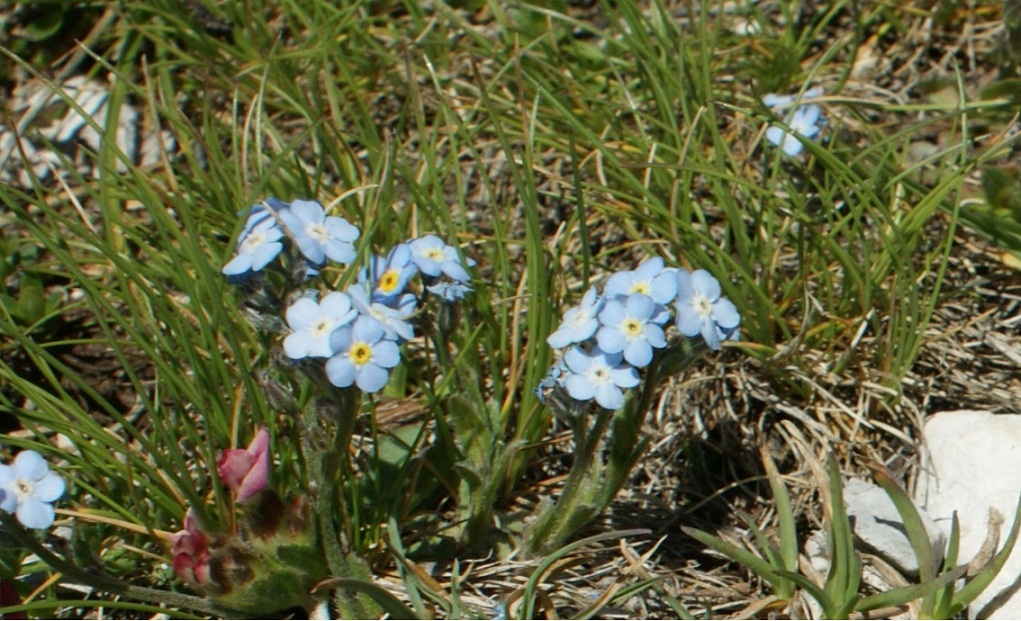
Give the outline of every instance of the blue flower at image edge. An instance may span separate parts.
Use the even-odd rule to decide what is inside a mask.
[[[385,386],[389,378],[389,370],[397,365],[400,360],[399,346],[393,341],[386,339],[383,325],[371,317],[361,316],[352,325],[340,328],[334,332],[331,338],[331,348],[337,353],[326,362],[326,372],[330,382],[335,386],[343,388],[356,384],[359,389],[368,393],[376,392]]]
[[[60,475],[50,471],[49,466],[40,454],[32,450],[22,450],[15,458],[12,465],[0,465],[0,493],[3,497],[0,501],[0,509],[15,514],[19,522],[27,528],[38,529],[46,529],[52,525],[55,515],[52,504],[64,494],[65,484]]]
[[[700,334],[712,350],[719,350],[721,341],[734,333],[740,323],[740,316],[735,305],[727,299],[721,297],[721,288],[718,280],[705,270],[700,269],[692,273],[682,270],[678,272],[678,295],[676,305],[676,325],[679,331],[690,338]]]
[[[562,381],[569,395],[575,400],[586,401],[594,399],[603,408],[614,410],[619,409],[624,403],[623,389],[637,386],[640,380],[637,370],[632,366],[624,364],[622,353],[609,354],[596,347],[590,353],[579,347],[573,347],[564,354],[564,361],[569,373]]]

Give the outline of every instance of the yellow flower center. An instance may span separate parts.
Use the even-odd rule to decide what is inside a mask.
[[[643,326],[641,322],[634,318],[628,318],[623,321],[620,328],[622,333],[629,338],[634,338],[642,335],[643,331]]]
[[[363,342],[359,342],[352,345],[349,351],[349,356],[353,363],[359,366],[366,364],[372,360],[372,348],[370,344]]]
[[[394,270],[387,270],[380,278],[378,287],[381,292],[385,294],[389,294],[393,292],[398,288],[400,281],[399,274]]]
[[[632,285],[629,291],[629,294],[633,294],[637,293],[646,295],[650,295],[650,286],[648,282],[637,282]]]

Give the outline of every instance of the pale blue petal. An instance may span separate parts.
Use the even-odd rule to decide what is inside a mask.
[[[797,138],[792,135],[787,135],[784,140],[782,148],[785,154],[789,156],[796,156],[802,151],[804,146]]]
[[[676,323],[678,330],[684,335],[688,337],[692,337],[700,333],[705,323],[700,315],[688,305],[681,305],[678,309]]]
[[[384,368],[394,368],[400,361],[400,350],[398,345],[392,341],[388,340],[383,340],[373,345],[372,358],[373,362]]]
[[[343,242],[354,242],[360,235],[359,229],[343,218],[337,217],[327,217],[324,226],[329,234],[330,238]]]
[[[596,389],[596,385],[581,375],[569,375],[564,384],[568,393],[573,399],[581,401],[591,400],[595,395]]]
[[[318,201],[310,200],[296,200],[291,203],[290,209],[300,221],[305,224],[310,223],[323,224],[325,217],[325,211],[322,205]]]
[[[605,326],[617,326],[626,317],[624,305],[618,300],[614,299],[607,302],[602,310],[599,314],[599,321]]]
[[[316,301],[308,297],[301,297],[286,309],[285,316],[287,322],[290,327],[295,330],[302,330],[313,324],[320,317],[320,306]]]
[[[356,319],[353,325],[353,332],[352,337],[353,341],[362,342],[366,342],[372,344],[381,340],[385,333],[385,329],[382,323],[372,317],[363,315]]]
[[[325,262],[325,250],[320,242],[307,235],[295,231],[295,240],[302,255],[315,264],[320,265]]]
[[[713,306],[713,316],[718,325],[725,330],[731,330],[740,324],[740,315],[735,305],[727,299],[719,299]]]
[[[623,349],[624,359],[629,363],[637,367],[645,367],[652,361],[652,348],[647,341],[640,339],[631,339]]]
[[[52,525],[55,515],[53,507],[51,505],[32,497],[28,497],[23,499],[17,506],[16,515],[19,522],[27,528],[36,529],[47,529]]]
[[[596,332],[596,337],[599,348],[604,352],[609,353],[616,353],[621,352],[624,348],[627,340],[619,328],[610,326],[604,326]]]
[[[15,458],[13,465],[17,478],[29,481],[35,481],[41,479],[49,473],[49,466],[41,455],[37,452],[33,450],[22,450]]]
[[[614,385],[608,383],[598,386],[595,391],[595,398],[597,403],[604,408],[612,410],[619,409],[624,403],[624,396],[621,390]]]
[[[459,282],[466,282],[470,281],[470,276],[468,273],[457,260],[449,260],[443,262],[440,266],[442,272],[452,279]]]
[[[640,377],[637,370],[633,367],[629,366],[617,366],[611,370],[611,376],[613,384],[621,388],[631,388],[640,384]]]
[[[580,347],[573,347],[564,354],[564,362],[570,371],[577,374],[582,374],[592,365],[592,360]]]
[[[700,269],[695,271],[692,275],[692,282],[694,289],[701,292],[711,301],[715,301],[721,296],[721,289],[718,280],[711,275],[708,271]]]
[[[344,388],[351,386],[355,381],[355,365],[345,355],[341,354],[333,357],[328,360],[325,366],[327,376],[331,384],[337,387]]]
[[[710,348],[714,350],[720,350],[720,337],[718,329],[715,322],[705,322],[702,326],[701,333],[705,341]]]
[[[357,252],[355,248],[352,244],[332,238],[330,238],[325,243],[324,249],[325,255],[331,260],[337,263],[346,264],[350,264],[354,262],[357,256]]]
[[[388,380],[388,371],[376,364],[371,362],[362,366],[357,375],[357,385],[363,392],[372,393],[382,389],[386,384]]]
[[[690,302],[694,295],[694,289],[692,285],[690,272],[684,269],[680,269],[677,273],[677,297],[680,302]]]
[[[40,501],[51,503],[59,499],[65,493],[65,482],[56,472],[50,472],[34,484],[34,494]]]
[[[630,316],[642,320],[647,320],[652,316],[656,306],[655,301],[649,296],[642,294],[632,294],[627,299],[627,311]]]
[[[251,271],[252,267],[252,255],[247,253],[241,253],[236,256],[222,268],[221,272],[225,275],[230,276],[236,276]]]
[[[280,254],[284,245],[279,242],[267,242],[259,246],[251,255],[251,269],[255,271],[260,271]]]
[[[646,340],[652,347],[661,348],[666,346],[665,331],[659,326],[651,323],[644,325],[643,335]]]
[[[785,141],[788,136],[786,132],[780,127],[772,124],[766,131],[766,139],[771,143],[778,146]]]

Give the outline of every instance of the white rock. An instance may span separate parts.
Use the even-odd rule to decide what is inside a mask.
[[[969,563],[981,548],[987,536],[990,508],[995,508],[1005,519],[1001,534],[1001,543],[1009,531],[1021,492],[1021,415],[1000,415],[979,411],[952,411],[937,414],[929,418],[924,425],[923,462],[916,493],[916,502],[924,506],[940,527],[949,535],[952,514],[957,511],[960,531],[959,564]],[[1015,549],[1000,573],[986,591],[975,600],[969,610],[969,618],[974,618],[997,594],[1010,588],[1021,577],[1021,554]],[[992,619],[1021,618],[1021,591],[1005,595],[1003,603],[996,610],[984,611],[984,617]]]
[[[854,535],[865,548],[885,560],[906,576],[917,576],[919,572],[917,556],[909,540],[901,517],[889,496],[880,486],[858,479],[850,479],[844,486],[844,499]],[[941,564],[946,543],[946,536],[923,509],[918,509],[934,551],[936,568]]]

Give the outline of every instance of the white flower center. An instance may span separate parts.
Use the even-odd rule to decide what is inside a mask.
[[[305,228],[305,233],[310,237],[321,243],[325,243],[329,237],[328,231],[323,225],[315,223],[308,223]]]
[[[324,317],[320,317],[316,321],[310,328],[310,332],[317,338],[324,338],[329,335],[333,327],[333,322],[330,318]]]
[[[649,282],[645,281],[640,281],[632,284],[628,292],[630,294],[634,294],[636,293],[646,295],[650,295],[651,287]]]
[[[34,495],[34,486],[31,482],[20,478],[15,481],[14,490],[13,490],[19,501]]]
[[[698,314],[704,318],[712,317],[713,311],[712,301],[706,296],[700,293],[696,293],[693,297],[691,303],[692,306]]]
[[[266,236],[261,232],[251,232],[243,241],[240,249],[242,253],[253,253],[266,242]]]
[[[636,318],[630,317],[622,321],[619,328],[626,338],[633,339],[643,335],[643,323]]]
[[[600,385],[606,384],[612,382],[611,371],[609,367],[605,365],[591,365],[585,374],[585,375],[593,384]]]
[[[426,258],[432,261],[441,262],[445,260],[445,256],[442,248],[435,247],[437,248],[430,248],[425,251],[423,255]]]

